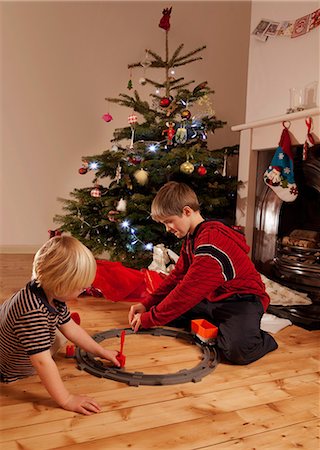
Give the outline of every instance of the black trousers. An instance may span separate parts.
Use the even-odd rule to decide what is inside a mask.
[[[235,295],[220,302],[211,302],[204,300],[181,316],[167,325],[186,329],[190,331],[192,319],[205,319],[217,326],[219,330],[218,336],[216,342],[222,356],[230,362],[234,364],[245,365],[257,360],[269,352],[275,350],[278,346],[273,337],[260,329],[261,318],[264,312],[260,299],[253,295]]]

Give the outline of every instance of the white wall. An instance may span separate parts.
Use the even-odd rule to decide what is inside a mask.
[[[164,33],[158,26],[162,10],[169,3],[152,1],[144,2],[60,2],[1,2],[1,60],[2,64],[1,135],[1,216],[0,247],[1,251],[34,251],[48,238],[47,229],[58,226],[51,219],[62,210],[56,197],[67,197],[75,187],[89,186],[92,178],[90,174],[83,176],[78,174],[82,156],[98,154],[110,147],[109,143],[115,128],[127,126],[128,109],[112,105],[110,111],[115,119],[107,125],[100,117],[107,112],[105,96],[117,97],[120,92],[125,92],[129,73],[126,64],[143,60],[147,46],[159,53],[164,54]],[[239,143],[239,135],[230,130],[230,126],[245,120],[245,110],[251,2],[208,1],[186,2],[174,1],[171,21],[170,48],[174,49],[183,41],[186,51],[207,44],[203,60],[176,71],[177,75],[200,82],[206,80],[216,92],[213,98],[217,118],[228,121],[228,125],[210,138],[210,148]],[[134,84],[142,74],[137,72],[134,76]],[[144,90],[138,85],[140,94]]]
[[[250,36],[250,44],[248,74],[246,122],[254,121],[284,114],[289,106],[289,89],[293,87],[299,87],[303,88],[315,82],[319,83],[320,57],[320,27],[298,38],[280,37],[269,38],[266,42],[258,41],[254,36]],[[303,0],[299,1],[270,1],[253,1],[251,15],[251,32],[253,31],[261,19],[270,19],[275,21],[294,20],[312,12],[320,7],[320,2]],[[317,106],[319,106],[319,87],[317,93]]]

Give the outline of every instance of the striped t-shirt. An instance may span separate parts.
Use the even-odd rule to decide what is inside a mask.
[[[54,306],[49,303],[42,288],[37,286],[33,280],[0,306],[0,369],[1,381],[8,383],[34,374],[35,372],[30,360],[29,356],[35,354],[48,350],[52,345],[55,339],[56,328],[66,323],[70,320],[70,314],[65,303],[55,300],[53,302]]]

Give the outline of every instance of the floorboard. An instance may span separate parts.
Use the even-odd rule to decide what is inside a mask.
[[[1,385],[0,434],[0,448],[7,450],[46,450],[53,449],[84,450],[126,449],[149,450],[170,448],[176,450],[214,450],[287,449],[298,448],[311,450],[319,448],[319,331],[309,331],[292,325],[274,335],[280,348],[258,361],[247,366],[236,366],[220,363],[215,370],[200,381],[167,386],[146,386],[132,387],[116,381],[95,377],[84,371],[78,370],[74,359],[66,359],[63,348],[57,356],[56,362],[67,388],[74,393],[91,395],[101,404],[102,413],[88,417],[62,410],[52,401],[36,375],[9,385]],[[168,373],[195,366],[202,355],[197,347],[169,337],[131,335],[126,337],[125,350],[128,371],[140,370],[146,373]],[[70,303],[70,310],[79,312],[82,326],[91,334],[115,328],[127,327],[127,315],[130,304],[122,302],[114,303],[103,298],[83,297]],[[28,281],[31,271],[32,255],[0,255],[0,304]],[[109,348],[119,348],[119,338],[104,340],[103,345]]]

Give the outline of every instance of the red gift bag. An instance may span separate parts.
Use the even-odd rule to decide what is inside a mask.
[[[92,286],[102,292],[103,296],[107,299],[115,302],[120,301],[141,302],[146,295],[153,292],[159,285],[165,276],[154,271],[150,271],[146,269],[138,270],[125,267],[121,262],[113,262],[105,260],[97,260],[97,270],[95,279]]]

